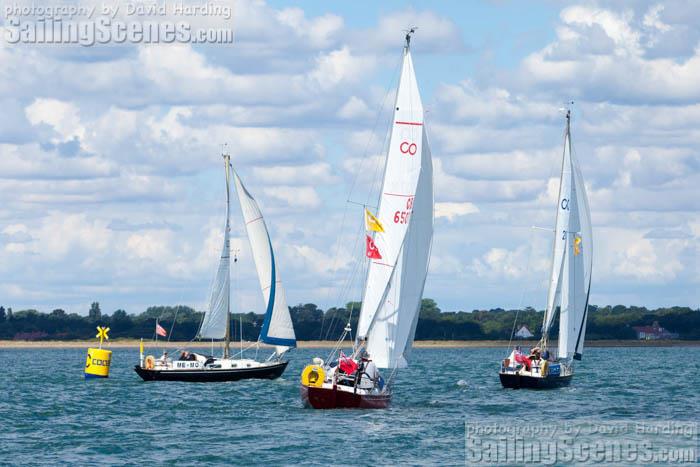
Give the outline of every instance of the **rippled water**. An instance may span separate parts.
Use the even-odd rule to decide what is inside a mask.
[[[137,466],[152,462],[268,464],[326,463],[465,464],[464,422],[527,420],[697,420],[700,408],[697,392],[700,348],[589,348],[570,387],[551,391],[503,390],[496,374],[505,349],[417,349],[413,351],[411,368],[401,371],[396,381],[392,408],[385,410],[315,411],[301,407],[298,384],[301,368],[314,356],[327,354],[327,350],[305,349],[294,351],[286,374],[279,380],[204,384],[143,382],[131,369],[138,360],[138,349],[115,349],[110,379],[85,381],[83,377],[84,349],[0,349],[2,375],[0,463],[88,464],[96,462]]]

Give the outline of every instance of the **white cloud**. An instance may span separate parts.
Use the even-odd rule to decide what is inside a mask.
[[[272,187],[265,187],[263,191],[265,195],[278,202],[291,208],[300,209],[314,209],[321,206],[321,201],[315,189],[309,186],[276,186]]]
[[[331,166],[326,162],[312,163],[314,164],[258,167],[253,168],[253,175],[261,182],[267,184],[292,184],[297,183],[302,184],[311,181],[316,185],[323,185],[337,182],[337,178],[333,175]]]
[[[477,206],[468,202],[461,203],[451,202],[445,202],[441,203],[435,203],[435,218],[445,218],[451,222],[457,217],[480,212]]]
[[[79,110],[74,104],[53,99],[40,98],[35,100],[31,105],[26,108],[26,115],[29,121],[34,125],[44,123],[52,127],[60,137],[53,142],[59,142],[68,141],[74,138],[83,139],[86,131],[80,121]]]

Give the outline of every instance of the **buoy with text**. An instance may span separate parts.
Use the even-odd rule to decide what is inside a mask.
[[[98,326],[97,329],[98,332],[96,337],[100,339],[99,348],[88,348],[88,352],[84,371],[85,379],[100,378],[106,378],[109,376],[109,372],[111,361],[112,351],[102,349],[103,340],[108,340],[109,327]]]

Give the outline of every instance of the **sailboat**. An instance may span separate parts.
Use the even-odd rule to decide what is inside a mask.
[[[424,123],[424,113],[410,51],[411,29],[406,35],[401,72],[396,96],[385,168],[379,199],[378,215],[374,216],[365,206],[363,214],[367,230],[365,242],[368,265],[356,337],[351,355],[346,356],[339,348],[351,330],[349,321],[327,363],[317,357],[302,371],[300,392],[304,405],[319,409],[344,408],[386,408],[392,397],[391,385],[396,369],[406,367],[415,334],[428,267],[433,233],[433,179],[431,155]],[[386,382],[379,369],[389,370],[390,374]]]
[[[499,375],[503,388],[549,388],[569,385],[574,373],[573,360],[581,360],[585,337],[592,268],[592,231],[589,206],[581,171],[571,146],[571,111],[567,109],[563,156],[557,207],[556,222],[547,304],[543,320],[542,337],[538,345],[531,350],[529,355],[523,354],[517,346],[502,363]],[[557,312],[559,317],[558,349],[549,349],[549,335]]]
[[[170,359],[165,352],[159,360],[151,356],[144,357],[142,348],[139,365],[135,365],[135,370],[144,380],[189,381],[198,382],[231,381],[250,378],[275,379],[282,375],[289,362],[282,358],[289,349],[296,347],[296,338],[283,287],[276,267],[273,249],[264,219],[255,200],[246,189],[238,175],[231,165],[229,154],[224,154],[226,182],[226,220],[223,247],[215,279],[213,283],[208,308],[204,315],[196,337],[200,339],[223,339],[223,352],[222,357],[182,351],[178,359]],[[264,362],[243,357],[243,349],[237,359],[231,356],[230,311],[230,185],[232,175],[266,307],[265,315],[258,341],[274,346],[274,352]]]

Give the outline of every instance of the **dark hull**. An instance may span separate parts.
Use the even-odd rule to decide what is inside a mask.
[[[260,368],[246,368],[226,370],[209,369],[205,370],[173,370],[169,371],[153,370],[144,369],[137,365],[134,369],[139,376],[145,381],[172,381],[195,382],[216,382],[235,381],[245,379],[275,379],[281,376],[289,363],[285,361],[277,364]]]
[[[570,384],[573,375],[561,376],[548,376],[544,378],[540,377],[523,376],[518,374],[506,373],[499,373],[501,383],[504,388],[521,389],[521,388],[536,389],[548,389],[567,386]]]
[[[330,389],[315,387],[309,387],[301,385],[301,398],[305,406],[317,409],[353,408],[376,409],[383,409],[389,406],[391,399],[391,392],[387,391],[381,394],[363,395],[343,391],[339,391],[335,388]]]

